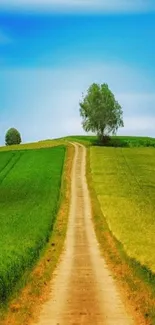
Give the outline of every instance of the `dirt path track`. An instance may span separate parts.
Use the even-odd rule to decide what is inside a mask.
[[[43,307],[38,325],[76,325],[80,324],[95,325],[101,324],[106,325],[129,325],[134,324],[132,320],[127,314],[116,288],[115,284],[108,270],[104,260],[100,253],[99,246],[95,234],[91,218],[91,208],[89,194],[85,175],[86,155],[86,150],[82,145],[74,144],[75,148],[75,154],[72,175],[72,182],[71,203],[68,228],[66,241],[63,253],[59,264],[55,272],[51,286],[51,295],[50,299]]]

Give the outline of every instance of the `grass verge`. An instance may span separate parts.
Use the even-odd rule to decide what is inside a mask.
[[[91,197],[92,207],[92,212],[95,229],[98,240],[99,241],[102,253],[115,279],[118,284],[123,297],[126,304],[131,311],[135,316],[136,324],[143,325],[155,325],[155,276],[146,268],[141,266],[137,261],[133,259],[128,257],[123,248],[123,246],[114,236],[110,230],[101,209],[94,187],[94,183],[93,183],[90,165],[90,148],[88,148],[87,155],[87,179],[90,193]]]
[[[107,144],[100,143],[97,137],[95,136],[78,136],[74,135],[76,136],[70,136],[65,138],[61,138],[61,140],[65,140],[79,142],[86,146],[86,147],[93,146],[97,146],[116,147],[125,147],[129,148],[136,147],[155,147],[155,138],[148,137],[144,137],[124,136],[111,136],[106,143]]]
[[[68,218],[70,200],[71,174],[72,164],[74,152],[74,148],[71,146],[67,146],[67,153],[65,161],[64,171],[63,176],[61,189],[61,193],[60,208],[54,226],[52,234],[46,246],[41,253],[40,258],[37,264],[34,268],[32,272],[25,273],[18,285],[11,300],[9,302],[5,309],[1,310],[1,314],[0,325],[20,325],[24,324],[25,325],[29,324],[37,318],[38,312],[42,303],[46,301],[49,295],[50,289],[49,283],[52,276],[52,273],[56,266],[63,248],[66,233]]]

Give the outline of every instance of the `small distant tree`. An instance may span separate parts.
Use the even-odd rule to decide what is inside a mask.
[[[104,141],[104,137],[105,138],[111,134],[116,134],[118,128],[124,126],[123,121],[123,113],[122,109],[120,105],[116,100],[113,94],[106,83],[100,85],[95,83],[89,87],[89,88],[85,97],[83,96],[82,100],[80,103],[80,114],[83,120],[82,123],[83,127],[86,132],[91,131],[94,133],[96,133],[101,141]]]
[[[8,145],[20,144],[21,142],[21,136],[18,130],[14,128],[10,128],[7,132],[5,136],[5,144]]]

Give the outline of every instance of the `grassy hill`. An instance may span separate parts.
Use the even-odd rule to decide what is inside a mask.
[[[110,229],[114,235],[122,244],[127,254],[155,273],[155,241],[154,237],[155,229],[155,216],[155,139],[147,137],[112,137],[107,147],[99,145],[95,136],[72,136],[64,138],[68,141],[74,141],[82,143],[90,148],[90,165],[93,183],[102,211]]]
[[[155,147],[155,138],[148,137],[144,137],[124,136],[112,136],[109,140],[106,146],[113,147]],[[69,141],[73,141],[80,142],[86,145],[87,146],[98,145],[102,145],[102,144],[98,142],[98,138],[95,136],[68,136],[70,137],[61,138]]]
[[[47,242],[52,230],[59,205],[61,181],[65,155],[66,150],[64,146],[59,146],[55,147],[37,150],[15,151],[0,152],[0,227],[1,231],[0,242],[0,301],[4,303],[13,291],[16,284],[26,270],[30,269],[39,255],[41,250]]]
[[[95,136],[71,136],[63,138],[0,148],[0,226],[1,230],[0,245],[0,287],[0,301],[6,301],[13,291],[18,281],[26,270],[30,270],[38,258],[52,231],[59,204],[61,182],[67,143],[70,142],[80,142],[87,146],[90,157],[90,169],[92,180],[92,184],[102,211],[102,219],[100,225],[100,234],[104,229],[104,221],[105,219],[111,232],[122,246],[128,256],[155,274],[155,260],[154,256],[155,246],[154,234],[155,230],[154,222],[155,218],[154,208],[155,202],[155,138],[139,137],[112,137],[107,147],[100,145]]]
[[[6,151],[23,150],[36,149],[47,148],[54,147],[62,144],[63,146],[64,142],[62,139],[62,141],[58,139],[54,140],[50,139],[52,140],[46,140],[30,143],[26,143],[18,145],[5,146],[1,146],[0,148],[0,152],[2,151]]]
[[[122,244],[125,250],[129,256],[136,259],[142,265],[146,266],[155,273],[155,240],[154,236],[155,230],[155,174],[155,153],[154,148],[110,148],[92,147],[90,151],[90,161],[92,177],[95,190],[104,216],[110,229],[114,235]]]

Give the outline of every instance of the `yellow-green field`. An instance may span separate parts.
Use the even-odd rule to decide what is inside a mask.
[[[45,140],[31,143],[27,143],[18,145],[5,146],[1,146],[0,149],[0,151],[4,151],[21,150],[36,149],[47,148],[57,146],[63,144],[64,144],[63,138],[62,140],[57,139],[55,140]]]
[[[151,148],[113,148],[91,147],[90,150],[90,160],[92,176],[95,189],[102,211],[113,234],[123,245],[125,250],[130,257],[134,258],[143,265],[147,266],[151,271],[155,272],[155,188],[155,149]]]

